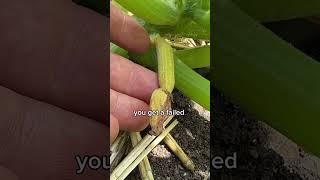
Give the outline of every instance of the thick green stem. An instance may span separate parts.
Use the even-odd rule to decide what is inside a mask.
[[[185,64],[192,69],[208,67],[210,67],[210,46],[201,46],[203,47],[199,47],[182,50],[178,50],[174,51],[174,55],[178,58]],[[129,58],[128,52],[127,51],[112,43],[110,43],[110,52],[117,54],[124,57]],[[148,64],[144,64],[150,67],[154,65],[155,64],[149,64],[146,62]]]
[[[191,48],[193,49],[178,50],[173,53],[184,63],[189,67],[193,69],[197,68],[210,67],[210,46],[201,46],[203,47]]]
[[[214,31],[215,53],[213,54],[214,62],[214,71],[213,80],[217,87],[227,95],[237,102],[250,112],[255,114],[258,119],[265,121],[270,125],[300,145],[316,155],[320,156],[320,143],[319,139],[320,115],[320,64],[282,40],[243,12],[228,0],[215,1],[214,8],[215,16],[214,23]]]
[[[205,109],[210,110],[210,82],[197,73],[182,62],[177,58],[175,59],[176,87],[176,88],[186,96],[190,98],[205,108]]]
[[[210,29],[208,26],[211,17],[205,16],[210,14],[210,9],[205,9],[210,6],[208,0],[204,0],[204,2],[199,3],[198,1],[190,0],[169,0],[170,4],[161,0],[155,1],[151,1],[141,0],[135,1],[117,0],[112,2],[120,6],[122,10],[126,12],[131,11],[134,15],[137,20],[150,34],[154,33],[158,33],[164,36],[174,36],[187,37],[197,39],[203,39],[210,40]],[[195,23],[194,16],[195,14],[197,19]],[[158,7],[153,9],[149,7]],[[176,2],[174,6],[172,2]],[[201,12],[203,13],[194,13],[196,12]],[[195,3],[195,6],[191,5]],[[208,12],[207,14],[203,12]],[[200,15],[204,15],[203,17]]]

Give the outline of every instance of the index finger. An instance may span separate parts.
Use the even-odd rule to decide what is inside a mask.
[[[116,7],[112,5],[111,0],[110,2],[110,29],[111,41],[120,46],[130,51],[138,53],[142,53],[148,49],[149,45],[149,38],[147,33],[134,19],[123,12]]]

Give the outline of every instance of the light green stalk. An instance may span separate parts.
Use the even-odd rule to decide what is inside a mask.
[[[178,58],[189,67],[193,69],[197,68],[210,67],[210,46],[201,46],[203,47],[198,47],[190,49],[180,50],[175,51],[174,53],[177,57]]]
[[[158,71],[158,75],[159,83],[160,87],[169,93],[171,93],[173,90],[175,82],[174,71],[174,62],[173,49],[161,36],[157,36],[154,40],[154,44],[156,48],[157,53]]]
[[[111,180],[116,180],[125,179],[128,175],[151,151],[155,146],[159,144],[168,133],[178,124],[178,120],[174,120],[159,136],[152,136],[148,134],[145,136],[123,160],[114,170],[111,174],[110,177]],[[166,120],[169,121],[171,120]]]
[[[144,180],[152,180],[154,179],[151,167],[147,156],[140,162],[139,166],[139,170],[141,175],[141,179]],[[142,138],[139,132],[131,132],[130,135],[131,140],[133,149],[142,139]]]
[[[178,58],[189,67],[193,69],[206,67],[210,67],[210,46],[201,46],[203,47],[199,47],[182,50],[178,50],[173,52],[176,57]],[[110,43],[110,52],[114,53],[126,58],[129,58],[129,56],[127,51],[112,43]]]

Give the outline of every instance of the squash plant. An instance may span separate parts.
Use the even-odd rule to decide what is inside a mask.
[[[145,54],[141,55],[133,54],[119,47],[114,44],[110,43],[110,51],[127,58],[141,65],[157,72],[158,74],[160,88],[155,90],[152,95],[150,102],[150,110],[166,110],[171,109],[171,93],[174,87],[182,93],[208,110],[210,110],[210,82],[200,74],[193,69],[206,68],[210,68],[210,1],[206,0],[198,1],[200,0],[137,0],[133,1],[123,0],[115,0],[111,2],[117,7],[135,18],[149,33],[152,46]],[[185,167],[191,171],[196,169],[192,161],[169,133],[178,122],[176,120],[166,127],[172,117],[156,116],[150,118],[151,131],[142,138],[140,133],[129,133],[133,148],[130,152],[119,164],[114,163],[116,167],[111,169],[111,174],[110,179],[115,179],[120,180],[126,178],[131,171],[138,165],[143,179],[153,179],[149,162],[146,156],[157,144],[163,141],[180,160]],[[205,45],[194,47],[189,47],[179,43],[172,42],[171,39],[183,39],[190,38],[203,41]],[[125,148],[121,145],[124,144],[120,135],[111,146],[112,153],[111,158],[111,168],[119,151]]]
[[[117,0],[114,2],[118,6],[131,12],[141,25],[148,31],[150,35],[155,34],[159,34],[164,37],[170,38],[183,37],[206,40],[210,40],[210,8],[210,1],[206,0],[200,1],[181,0],[161,1],[151,1],[139,0],[135,1]],[[192,69],[199,68],[210,68],[210,45],[206,45],[204,46],[192,48],[175,50],[174,53],[175,83],[175,87],[186,96],[204,107],[205,109],[210,110],[210,82],[205,78]],[[117,53],[134,61],[156,72],[157,66],[156,50],[153,46],[150,50],[143,55],[138,55],[129,53],[113,44],[110,47],[111,52]],[[154,9],[149,7],[159,7]]]

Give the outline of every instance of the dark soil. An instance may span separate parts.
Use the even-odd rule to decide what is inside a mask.
[[[183,180],[187,179],[194,180],[203,180],[209,178],[210,162],[210,122],[199,114],[197,110],[193,109],[193,105],[191,101],[176,91],[173,92],[173,109],[181,111],[181,110],[185,110],[185,116],[176,116],[175,119],[178,119],[179,123],[170,133],[182,148],[193,161],[196,167],[194,173],[184,168],[182,164],[176,156],[168,149],[164,143],[160,143],[148,156],[154,176],[155,180]],[[141,179],[139,175],[138,167],[135,170],[128,179],[133,180]]]
[[[213,158],[219,156],[224,158],[232,155],[236,153],[237,160],[236,163],[237,167],[234,169],[229,169],[225,167],[221,169],[216,169],[212,168],[211,175],[213,180],[298,180],[302,179],[300,176],[292,172],[284,166],[283,158],[271,149],[266,149],[265,145],[267,138],[267,134],[264,128],[255,120],[249,117],[236,106],[228,101],[217,91],[214,93],[216,106],[211,127],[212,134],[211,139],[211,157]]]
[[[176,116],[176,117],[180,123],[177,125],[171,133],[176,140],[182,148],[194,162],[196,167],[195,172],[193,173],[185,169],[179,160],[173,154],[169,157],[165,158],[160,158],[161,154],[165,156],[166,152],[163,148],[167,147],[162,144],[156,149],[152,153],[149,157],[153,172],[156,179],[163,180],[161,179],[168,180],[168,179],[175,180],[180,180],[191,179],[200,180],[208,178],[209,174],[210,164],[210,149],[209,145],[210,141],[210,122],[201,116],[199,115],[198,111],[192,108],[192,103],[188,99],[184,97],[178,92],[174,92],[173,97],[174,100],[173,105],[173,109],[180,110],[185,110],[185,116]]]

